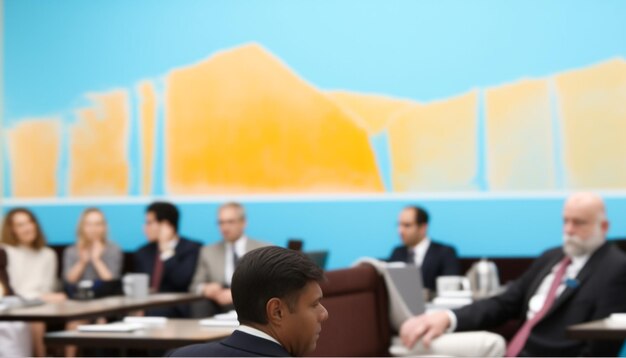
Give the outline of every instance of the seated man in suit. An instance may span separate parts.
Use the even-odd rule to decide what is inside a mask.
[[[422,274],[423,282],[424,287],[432,291],[436,290],[436,279],[438,276],[451,275],[461,275],[461,270],[460,265],[454,248],[431,240],[428,236],[429,215],[423,208],[415,206],[408,206],[402,210],[399,216],[398,223],[398,231],[402,241],[403,245],[395,247],[388,261],[400,261],[420,266]]]
[[[193,317],[204,317],[232,309],[232,299],[230,287],[232,275],[239,261],[248,251],[270,245],[265,243],[248,238],[245,234],[246,220],[244,208],[241,204],[231,202],[222,205],[218,210],[218,224],[223,240],[215,244],[209,245],[202,248],[193,279],[189,288],[191,292],[197,292],[205,296],[209,300],[193,304]]]
[[[589,193],[577,193],[569,197],[565,204],[563,214],[563,246],[544,252],[521,277],[508,287],[504,293],[452,311],[443,311],[417,316],[406,321],[401,328],[400,335],[405,346],[416,349],[423,346],[415,343],[421,340],[429,354],[452,354],[447,349],[457,347],[463,350],[465,341],[451,338],[457,334],[447,334],[433,341],[445,332],[473,331],[497,326],[511,319],[519,319],[524,322],[506,349],[506,356],[616,356],[622,341],[585,341],[568,339],[565,334],[567,326],[605,318],[615,312],[626,312],[626,255],[605,240],[609,225],[603,201],[599,196]],[[437,345],[443,339],[449,345],[437,351],[428,350],[431,345]],[[481,352],[472,352],[468,354],[481,356]]]
[[[313,262],[301,253],[291,250],[278,247],[264,247],[250,252],[242,258],[232,278],[232,295],[240,326],[229,337],[222,341],[188,346],[172,351],[171,356],[187,357],[204,356],[302,356],[314,350],[321,330],[321,325],[328,317],[328,312],[321,303],[322,293],[319,283],[324,278],[322,270]]]
[[[183,238],[178,233],[179,211],[173,204],[166,202],[154,202],[146,208],[144,232],[149,242],[138,250],[134,256],[135,272],[146,273],[150,276],[151,292],[186,292],[193,277],[201,244],[195,241]],[[145,314],[178,318],[189,317],[189,305],[179,305],[177,306],[160,308],[148,310]]]

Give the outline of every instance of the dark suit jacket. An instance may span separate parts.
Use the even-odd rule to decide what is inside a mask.
[[[565,335],[566,326],[605,318],[613,312],[626,312],[626,255],[611,244],[605,242],[589,259],[578,275],[576,280],[567,284],[565,290],[556,300],[551,308],[542,319],[535,325],[521,354],[535,356],[616,356],[623,341],[583,341],[567,339]],[[510,319],[525,321],[530,298],[534,295],[540,284],[550,271],[564,256],[560,247],[548,251],[541,255],[522,276],[511,285],[503,294],[477,302],[454,311],[457,317],[457,331],[464,331],[485,329],[499,325]]]
[[[461,275],[461,268],[454,248],[446,245],[431,241],[430,245],[424,258],[421,268],[423,283],[424,287],[434,291],[436,290],[436,277],[446,275]],[[408,254],[408,248],[405,245],[394,248],[388,262],[398,261],[406,262]]]
[[[13,295],[13,292],[10,283],[7,270],[8,258],[5,250],[0,247],[0,284],[2,287],[4,292],[4,296],[8,296]]]
[[[231,334],[231,336],[219,342],[214,342],[201,344],[197,344],[179,348],[173,351],[169,352],[168,356],[175,357],[233,357],[256,356],[285,357],[291,356],[282,346],[271,341],[261,338],[236,330]]]
[[[164,262],[162,277],[158,292],[187,292],[194,274],[195,269],[199,252],[202,245],[198,242],[180,237],[175,250],[174,256]],[[135,272],[149,274],[151,283],[156,256],[158,251],[158,243],[148,243],[139,249],[134,256],[134,264]],[[188,304],[164,308],[149,310],[147,313],[151,315],[162,315],[168,317],[189,317],[189,309]]]

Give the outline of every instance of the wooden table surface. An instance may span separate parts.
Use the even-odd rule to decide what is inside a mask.
[[[169,319],[164,325],[147,325],[146,328],[130,332],[90,332],[68,331],[47,333],[45,337],[46,344],[55,345],[63,345],[70,344],[85,347],[104,347],[154,349],[171,349],[186,345],[223,339],[231,334],[235,327],[209,327],[201,326],[198,319]]]
[[[626,324],[622,323],[614,323],[605,319],[569,326],[566,331],[566,334],[568,338],[584,340],[622,340],[626,339]]]
[[[159,293],[143,298],[133,298],[122,296],[115,296],[85,301],[70,300],[58,303],[48,303],[40,306],[21,308],[15,308],[5,311],[0,312],[0,321],[32,321],[55,322],[64,322],[72,320],[92,318],[138,310],[144,310],[149,308],[176,305],[188,303],[202,299],[200,295],[188,293]]]

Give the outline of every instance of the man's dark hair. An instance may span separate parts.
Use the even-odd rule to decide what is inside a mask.
[[[155,215],[157,222],[161,222],[166,221],[171,224],[176,232],[178,232],[179,212],[176,206],[168,202],[155,202],[147,206],[146,213],[151,212]]]
[[[421,207],[417,206],[410,206],[406,207],[413,210],[415,214],[415,219],[417,224],[419,225],[428,224],[429,220],[429,216],[427,211]]]
[[[231,291],[235,308],[241,323],[250,323],[267,324],[266,305],[271,298],[279,298],[285,300],[290,311],[294,312],[302,290],[309,282],[314,281],[321,282],[324,278],[323,271],[312,261],[302,253],[279,247],[271,246],[256,249],[244,255],[239,262],[232,278]]]

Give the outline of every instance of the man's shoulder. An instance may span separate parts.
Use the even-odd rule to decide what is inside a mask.
[[[228,347],[224,347],[220,342],[210,342],[208,343],[204,343],[191,345],[182,347],[174,350],[168,353],[167,356],[174,357],[195,357],[218,356],[232,356],[226,353],[232,350]]]
[[[226,247],[224,242],[220,240],[220,241],[213,243],[208,244],[201,246],[200,251],[200,255],[203,256],[210,256],[218,254],[223,254],[225,250],[225,246]]]
[[[431,238],[430,246],[434,248],[441,249],[450,250],[454,250],[454,248],[452,245],[446,244],[440,241],[432,240]]]
[[[148,242],[140,247],[136,250],[136,254],[143,254],[148,253],[155,250],[157,245],[156,244],[155,242]]]
[[[178,245],[181,245],[181,247],[186,248],[190,248],[199,249],[203,246],[201,242],[187,237],[182,237],[182,235],[179,239],[179,241]]]
[[[270,246],[274,246],[273,244],[259,240],[251,238],[249,238],[247,239],[248,251],[249,251],[253,249],[265,247]]]
[[[403,245],[397,245],[392,249],[392,253],[399,253],[404,251],[408,251],[407,246]]]
[[[444,254],[452,255],[456,255],[456,250],[454,246],[442,243],[443,242],[435,241],[431,240],[429,248],[429,251],[436,252]]]
[[[288,356],[289,354],[279,345],[268,340],[251,335],[247,333],[236,330],[227,338],[219,342],[214,342],[192,345],[176,349],[168,354],[168,356],[177,357],[221,356],[236,356],[240,357],[245,356]]]

